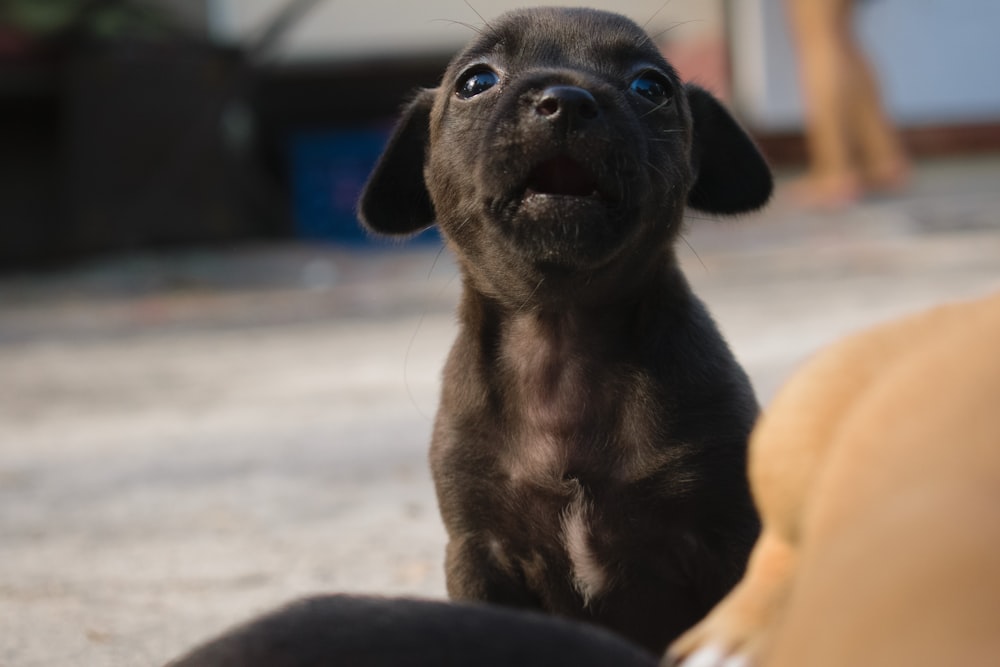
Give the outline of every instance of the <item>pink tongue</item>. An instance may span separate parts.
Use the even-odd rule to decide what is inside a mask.
[[[568,157],[561,156],[540,163],[531,173],[528,183],[528,189],[536,193],[543,194],[574,196],[588,196],[594,193],[596,189],[596,181],[592,174],[576,161]]]

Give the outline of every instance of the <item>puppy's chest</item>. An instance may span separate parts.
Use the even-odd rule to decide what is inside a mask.
[[[614,457],[578,435],[584,443],[550,435],[522,439],[510,452],[507,481],[496,487],[499,511],[486,525],[494,558],[503,566],[519,570],[529,588],[542,598],[550,609],[566,608],[565,586],[569,586],[574,597],[588,607],[618,587],[617,575],[629,567],[628,548],[620,545],[622,524],[643,525],[642,532],[660,531],[661,527],[646,521],[650,509],[642,491],[643,481],[625,479],[621,471],[624,467]]]
[[[512,374],[504,416],[506,436],[499,464],[514,483],[548,486],[566,479],[627,480],[643,476],[662,462],[663,455],[660,446],[664,429],[649,380],[633,369],[610,368],[559,353],[536,351],[534,355],[526,355]]]
[[[632,381],[572,357],[538,350],[521,361],[508,407],[506,437],[498,465],[507,481],[501,492],[509,496],[505,506],[521,508],[510,531],[522,549],[531,546],[518,558],[523,574],[534,590],[551,590],[552,581],[567,580],[585,605],[603,596],[613,586],[612,567],[607,560],[607,541],[613,532],[605,522],[610,513],[606,499],[613,496],[622,509],[628,506],[634,482],[662,465],[648,415],[638,415],[628,407],[637,390]],[[552,573],[562,570],[556,563],[565,562],[569,577]],[[498,520],[498,525],[508,525],[510,518]]]

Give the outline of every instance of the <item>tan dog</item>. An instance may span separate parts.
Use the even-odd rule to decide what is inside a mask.
[[[673,644],[666,659],[691,667],[753,665],[779,666],[858,665],[896,666],[1000,664],[1000,293],[978,301],[939,308],[850,337],[819,354],[784,387],[757,427],[751,440],[750,473],[752,488],[765,525],[743,580],[707,617]]]

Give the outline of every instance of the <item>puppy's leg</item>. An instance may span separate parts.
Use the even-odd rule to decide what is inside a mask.
[[[489,545],[470,538],[454,538],[449,541],[446,551],[446,582],[448,595],[452,600],[482,601],[509,606],[539,608],[539,601],[529,593],[521,577],[510,562],[497,547],[491,549]]]
[[[796,557],[795,549],[775,531],[765,528],[751,555],[745,577],[709,615],[672,644],[664,660],[664,664],[681,664],[692,667],[725,666],[752,663],[766,645],[767,632],[781,612],[795,567]]]

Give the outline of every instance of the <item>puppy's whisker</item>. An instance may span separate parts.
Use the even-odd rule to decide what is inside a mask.
[[[671,4],[672,0],[665,0],[660,6],[642,25],[643,30],[646,30],[650,23],[652,23],[664,10],[668,6]]]
[[[659,104],[655,107],[640,116],[640,118],[644,118],[662,109],[671,103],[670,102],[669,100]]]
[[[532,291],[528,295],[520,305],[515,312],[515,314],[521,313],[533,297],[538,291],[545,279],[544,276],[538,280],[538,282]]]
[[[659,174],[664,181],[668,183],[672,180],[668,174],[663,170],[650,161],[647,160],[645,164],[652,170]]]
[[[657,47],[648,34],[643,34],[637,45],[642,48],[652,48],[656,49]]]
[[[444,252],[446,246],[442,243],[436,254],[429,270],[426,277],[426,281],[429,281],[432,274]]]
[[[710,272],[702,259],[695,249],[684,235],[680,233],[679,237],[684,243],[691,251],[694,255],[706,273]]]
[[[483,30],[480,28],[472,24],[457,20],[440,18],[431,20],[432,23],[446,23],[464,27],[479,35],[483,35]]]
[[[496,38],[498,34],[491,24],[484,17],[468,0],[464,0],[464,2],[468,8],[472,10],[480,19],[488,32]]]
[[[417,324],[409,340],[404,357],[403,379],[406,392],[410,402],[421,417],[427,421],[431,421],[431,417],[425,413],[418,403],[410,385],[408,374],[408,368],[411,355],[415,342],[424,322],[427,312],[425,305]]]
[[[688,213],[684,215],[686,219],[702,221],[717,223],[721,221],[718,216],[706,216],[692,215]]]
[[[471,220],[471,218],[467,218],[463,220],[463,221],[456,225],[456,226],[453,233],[456,233],[463,229]]]
[[[427,306],[425,302],[417,324],[409,340],[404,357],[404,385],[410,402],[421,417],[428,421],[432,419],[421,407],[417,401],[409,382],[408,374],[410,357],[416,340],[421,330],[427,314]],[[424,281],[429,282],[432,275],[440,259],[444,253],[446,246],[442,243],[435,255]],[[437,296],[441,295],[451,284],[458,275],[457,271],[453,273],[439,290]]]
[[[675,23],[667,27],[658,33],[652,35],[652,39],[656,42],[659,42],[663,36],[676,29],[692,23],[705,23],[705,19],[690,19],[692,20],[680,21]]]
[[[649,142],[672,143],[677,140],[672,137],[668,137],[665,135],[679,134],[683,134],[684,132],[680,130],[673,130],[671,131],[663,131],[659,133],[664,136],[658,137],[653,137],[649,138]]]

